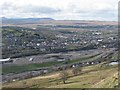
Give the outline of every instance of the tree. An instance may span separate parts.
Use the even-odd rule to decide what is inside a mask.
[[[73,68],[72,73],[75,75],[81,74],[79,73],[83,70],[82,69],[81,67],[77,67]]]
[[[65,71],[63,71],[60,73],[60,77],[64,84],[67,82],[65,82],[68,78],[68,73]]]

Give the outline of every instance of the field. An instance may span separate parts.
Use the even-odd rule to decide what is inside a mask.
[[[66,84],[63,84],[62,80],[60,79],[59,74],[62,72],[56,72],[48,74],[45,75],[32,78],[18,81],[16,81],[9,83],[3,84],[3,88],[22,88],[20,87],[27,88],[113,88],[117,86],[118,84],[118,70],[117,65],[107,65],[103,63],[101,64],[90,66],[83,67],[81,72],[80,74],[76,76],[72,74],[72,69],[69,69],[65,71],[68,72],[69,76],[68,74],[68,79],[66,80]]]
[[[2,74],[15,73],[19,73],[25,71],[33,70],[41,68],[48,67],[56,65],[64,65],[66,61],[60,61],[62,62],[55,61],[51,61],[53,62],[47,62],[39,64],[35,63],[33,63],[25,65],[18,65],[3,67],[2,72]],[[80,58],[75,60],[71,60],[67,61],[67,64],[71,64],[79,62],[83,60],[88,60],[96,57],[101,54],[96,54],[94,55],[88,56]]]

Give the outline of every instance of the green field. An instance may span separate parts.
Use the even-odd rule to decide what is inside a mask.
[[[23,72],[24,71],[33,70],[45,67],[48,67],[56,65],[64,65],[64,64],[66,61],[59,62],[55,61],[51,61],[53,62],[47,62],[40,64],[29,64],[25,65],[13,66],[3,67],[2,70],[2,74],[15,73]],[[88,60],[93,58],[101,54],[96,54],[94,55],[89,56],[78,58],[80,59],[72,60],[67,61],[67,63],[67,64],[71,64],[79,62],[83,60]]]

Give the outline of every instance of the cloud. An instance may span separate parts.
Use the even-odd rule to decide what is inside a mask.
[[[35,6],[30,5],[26,6],[22,8],[23,10],[23,12],[29,13],[33,13],[46,14],[53,14],[61,11],[62,10],[58,9],[46,6]],[[28,7],[29,7],[29,8],[28,9]]]
[[[81,19],[100,20],[117,20],[117,15],[118,11],[117,8],[118,0],[59,0],[61,1],[55,0],[29,0],[29,3],[28,0],[3,0],[1,1],[0,2],[0,6],[2,6],[2,14],[0,16],[9,17],[49,17],[57,19],[67,19],[71,20],[78,19],[76,20]]]

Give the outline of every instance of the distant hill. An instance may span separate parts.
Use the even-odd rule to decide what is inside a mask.
[[[2,23],[5,24],[28,24],[26,23],[31,24],[37,23],[44,20],[55,20],[51,18],[8,18],[2,17]]]

